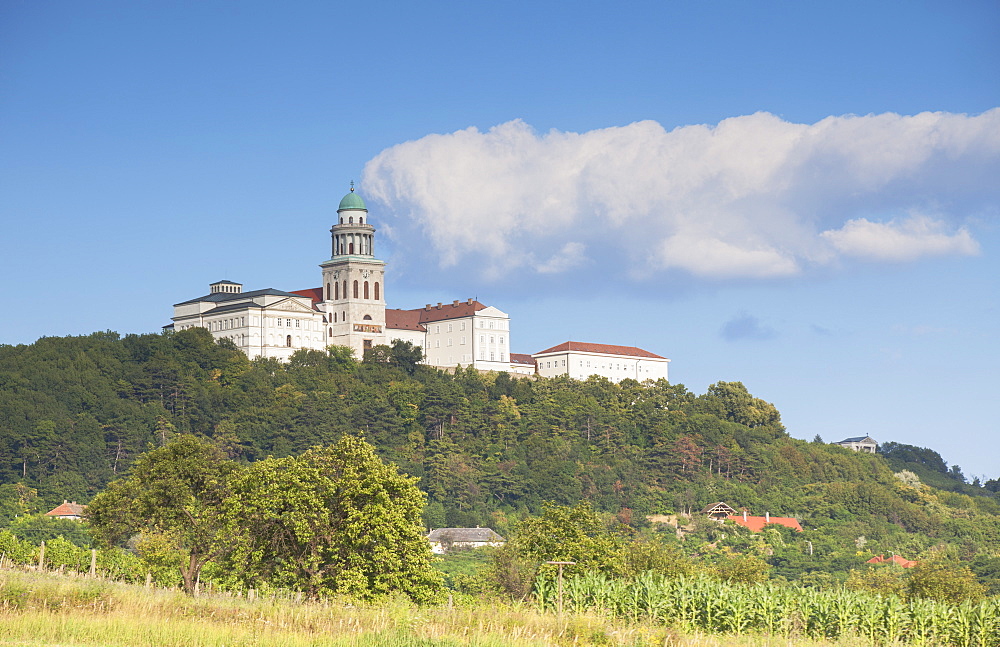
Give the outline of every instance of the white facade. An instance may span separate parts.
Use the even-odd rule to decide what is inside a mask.
[[[420,312],[421,322],[426,331],[424,347],[425,363],[439,367],[471,366],[479,370],[510,371],[510,319],[507,314],[492,306],[485,306],[470,299],[465,302],[454,302],[449,305],[425,306]]]
[[[174,305],[173,329],[180,330],[195,327],[207,328],[216,339],[227,338],[251,358],[270,357],[286,360],[296,351],[303,348],[325,349],[323,315],[315,310],[310,299],[296,294],[269,289],[243,293],[241,284],[225,281],[210,284],[210,294]]]
[[[537,363],[537,374],[544,377],[553,377],[564,375],[583,381],[592,375],[602,376],[616,383],[628,378],[642,382],[649,380],[668,379],[668,368],[670,360],[641,349],[633,347],[577,342],[567,342],[533,355]]]
[[[843,440],[834,444],[856,451],[866,453],[877,453],[878,442],[869,436],[863,437],[854,437]]]

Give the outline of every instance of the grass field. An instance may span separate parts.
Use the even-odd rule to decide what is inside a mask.
[[[455,604],[421,608],[400,599],[376,605],[360,605],[345,601],[315,603],[269,598],[252,600],[221,595],[206,595],[194,600],[178,592],[62,575],[0,571],[0,645],[77,647],[104,646],[142,647],[159,645],[205,647],[279,646],[284,647],[341,646],[363,647],[512,646],[569,645],[742,647],[791,645],[857,647],[866,644],[860,640],[844,640],[834,643],[759,636],[719,636],[685,635],[661,626],[621,623],[593,614],[567,614],[541,613],[527,606],[486,603]]]

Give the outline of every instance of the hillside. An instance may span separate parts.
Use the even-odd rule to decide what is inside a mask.
[[[250,361],[230,344],[213,342],[207,331],[193,329],[166,335],[119,335],[109,332],[80,337],[44,338],[30,345],[0,347],[0,523],[6,526],[15,515],[48,509],[64,499],[85,502],[125,470],[140,453],[179,432],[201,433],[239,461],[297,454],[314,445],[331,443],[345,432],[360,432],[403,471],[418,477],[430,500],[424,516],[429,527],[485,525],[509,534],[516,520],[538,512],[545,500],[569,506],[584,500],[639,530],[650,514],[688,514],[718,500],[754,513],[798,518],[805,530],[768,539],[772,575],[804,581],[841,578],[872,555],[897,553],[915,559],[933,549],[967,562],[996,593],[1000,585],[1000,481],[969,484],[933,450],[888,443],[886,456],[858,454],[820,441],[806,442],[788,437],[776,407],[749,394],[740,382],[719,382],[698,396],[679,384],[512,378],[460,370],[454,376],[419,366],[406,348],[382,349],[360,363],[341,352],[300,351],[287,365],[273,360]],[[723,540],[736,549],[753,545],[749,537],[693,518],[684,542],[689,552],[706,552]]]

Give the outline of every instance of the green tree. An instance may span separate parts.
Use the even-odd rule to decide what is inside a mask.
[[[0,523],[6,525],[15,518],[29,513],[37,501],[37,490],[20,483],[10,483],[0,485]]]
[[[155,536],[159,547],[166,541],[176,552],[184,591],[193,595],[199,574],[203,566],[221,551],[216,537],[222,526],[219,509],[228,492],[226,480],[236,467],[218,447],[207,441],[188,434],[174,436],[162,447],[145,453],[137,459],[126,476],[113,482],[93,499],[87,509],[87,515],[100,539],[109,544],[117,544],[137,534],[143,535],[148,542]]]
[[[545,503],[541,516],[526,519],[518,526],[514,538],[507,546],[519,555],[539,561],[576,561],[576,570],[608,570],[614,567],[622,543],[621,526],[616,521],[607,522],[592,508],[589,502],[584,501],[574,506],[562,506]]]
[[[298,457],[265,460],[252,465],[232,479],[233,494],[224,508],[225,529],[230,541],[228,562],[237,582],[250,586],[266,583],[278,587],[302,589],[312,598],[343,594],[369,599],[398,591],[419,602],[433,600],[443,589],[442,578],[431,566],[430,546],[423,535],[421,516],[426,497],[415,486],[416,479],[401,475],[396,468],[381,461],[370,444],[351,436],[345,436],[334,446],[312,448]]]
[[[749,427],[769,426],[779,431],[785,431],[780,421],[780,414],[774,405],[751,395],[741,382],[718,382],[709,386],[705,399],[716,400],[721,404],[724,415],[727,419]]]
[[[888,564],[859,569],[852,569],[844,586],[852,590],[870,592],[882,595],[904,595],[906,583],[900,567],[894,564]]]
[[[729,555],[716,566],[717,573],[722,580],[732,583],[749,584],[758,584],[767,580],[770,567],[764,560],[753,555]]]
[[[941,558],[937,558],[920,563],[911,570],[906,585],[906,594],[912,598],[927,598],[956,604],[965,601],[980,601],[984,595],[986,588],[978,582],[976,575],[967,567]]]

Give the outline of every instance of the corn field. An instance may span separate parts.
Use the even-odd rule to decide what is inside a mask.
[[[911,601],[845,590],[826,590],[772,585],[736,586],[701,577],[669,579],[654,573],[646,573],[633,580],[609,578],[599,573],[586,573],[566,579],[563,584],[563,609],[570,612],[595,611],[635,621],[648,619],[686,631],[735,634],[757,632],[786,637],[805,636],[811,638],[861,637],[874,645],[908,644],[923,645],[953,645],[963,647],[1000,647],[1000,599],[954,605],[919,599]],[[535,583],[535,598],[543,611],[556,611],[559,605],[557,580],[542,575]]]

